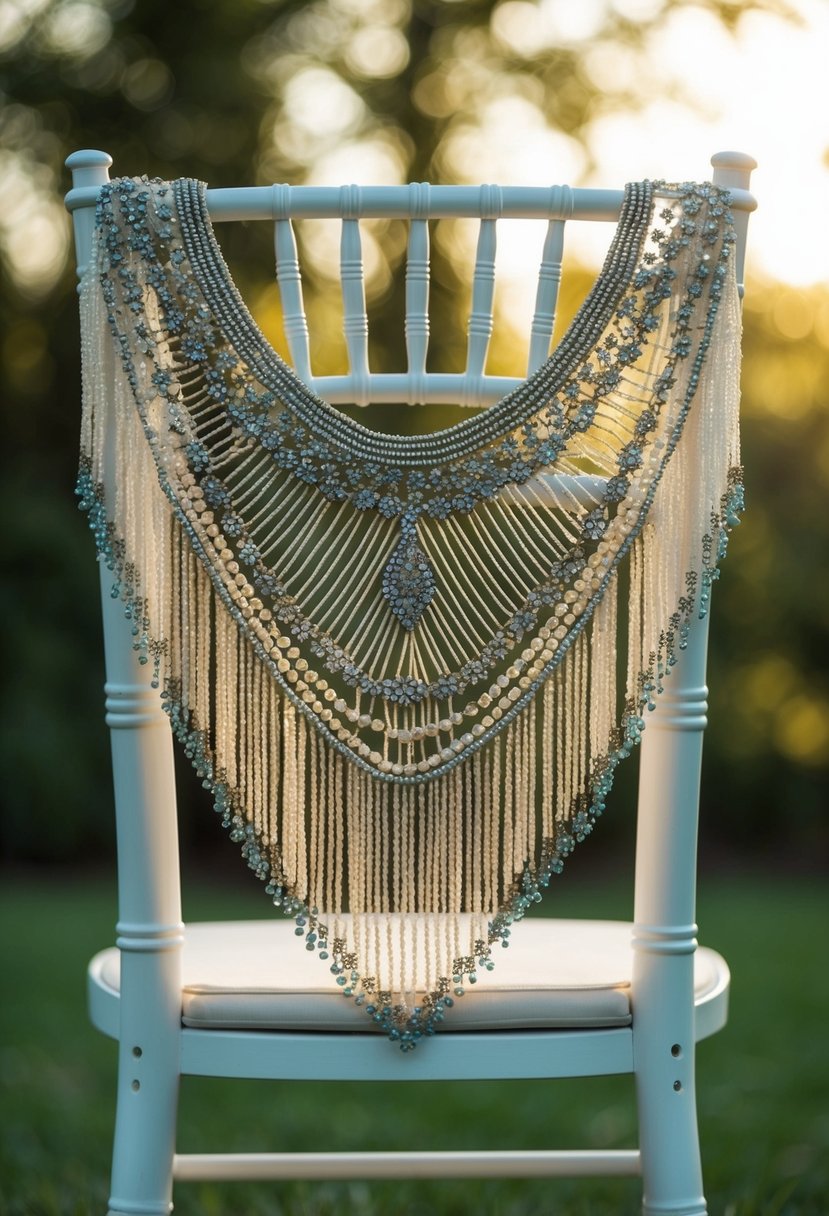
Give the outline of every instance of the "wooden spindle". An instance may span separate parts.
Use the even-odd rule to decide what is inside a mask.
[[[493,327],[493,309],[495,276],[496,234],[496,220],[501,212],[501,192],[499,187],[492,185],[481,185],[479,211],[481,216],[473,283],[471,311],[468,326],[468,342],[466,375],[469,382],[467,400],[469,404],[478,403],[476,389],[483,376],[486,358]]]
[[[551,220],[547,229],[539,271],[535,308],[532,322],[527,371],[529,376],[548,358],[555,322],[558,296],[561,280],[565,223],[560,220]]]
[[[405,335],[409,376],[411,380],[410,404],[415,404],[422,400],[421,385],[425,376],[430,328],[428,311],[430,276],[430,245],[428,225],[429,183],[413,183],[409,186],[411,218],[407,255]]]
[[[359,225],[360,201],[360,187],[352,185],[341,188],[341,213],[343,217],[341,233],[341,275],[343,306],[343,329],[347,350],[351,375],[355,384],[354,404],[365,405],[369,403],[368,324],[366,307],[364,270]]]
[[[275,240],[276,270],[282,308],[284,329],[292,362],[297,373],[305,382],[310,382],[312,378],[310,359],[309,333],[303,298],[301,273],[295,236],[290,216],[290,188],[286,185],[273,185],[273,215],[275,222]]]

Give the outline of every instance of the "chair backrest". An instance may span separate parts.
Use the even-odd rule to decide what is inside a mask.
[[[365,405],[376,403],[490,405],[521,384],[524,377],[486,375],[485,368],[494,324],[497,230],[498,220],[533,220],[547,225],[538,261],[536,298],[530,330],[526,376],[537,370],[548,356],[556,322],[567,222],[615,224],[623,200],[623,190],[568,187],[435,186],[424,182],[405,186],[341,187],[287,186],[207,189],[207,202],[212,222],[269,221],[273,223],[276,270],[288,355],[296,372],[319,396],[333,403]],[[474,219],[478,224],[465,369],[460,373],[426,371],[429,348],[430,225],[442,219]],[[369,328],[360,220],[398,219],[408,223],[405,305],[406,369],[384,375],[369,370]],[[343,332],[348,360],[348,374],[322,377],[313,373],[295,223],[305,219],[333,219],[341,222],[340,263]],[[106,153],[78,152],[66,161],[75,176],[65,203],[75,218],[79,277],[83,274],[91,239],[91,205],[112,161]],[[712,157],[714,183],[731,191],[737,238],[736,258],[738,282],[742,289],[747,219],[756,204],[747,189],[754,160],[743,154],[725,152]]]
[[[497,225],[499,218],[545,219],[547,227],[539,264],[537,294],[529,344],[528,375],[541,368],[547,358],[554,326],[567,222],[615,221],[624,203],[621,190],[414,186],[340,189],[278,186],[206,191],[207,208],[213,221],[256,219],[274,223],[277,270],[285,331],[295,371],[313,392],[331,403],[451,403],[480,406],[499,401],[524,380],[486,375],[486,357],[493,326],[494,272]],[[104,575],[104,605],[107,640],[108,722],[116,728],[114,749],[122,873],[120,934],[124,941],[171,932],[179,918],[173,793],[169,744],[156,729],[161,718],[150,672],[135,654],[134,638],[110,592],[111,577]],[[705,720],[705,621],[694,621],[682,643],[683,657],[645,735],[640,794],[636,911],[639,938],[645,949],[686,952],[693,946],[695,851],[701,735]],[[479,220],[465,371],[455,374],[428,371],[430,220],[463,216]],[[407,368],[395,373],[374,374],[369,367],[365,279],[361,250],[360,219],[386,217],[408,221],[405,330]],[[344,334],[350,370],[341,377],[314,376],[294,226],[295,220],[339,217]],[[597,456],[597,472],[584,457],[570,471],[547,480],[531,504],[521,490],[511,491],[519,505],[536,510],[545,500],[583,520],[603,509],[608,479]],[[391,604],[403,585],[420,606],[394,610],[409,632],[434,593],[416,534],[403,524],[403,537],[387,562],[384,595]],[[76,183],[66,199],[75,221],[81,276],[91,248],[93,202],[107,177],[108,156],[81,151],[68,160]],[[714,157],[714,184],[731,189],[736,220],[738,277],[742,273],[745,221],[754,204],[747,190],[751,158],[725,153]],[[245,844],[250,865],[261,868],[266,862],[230,809],[225,815]],[[573,772],[586,745],[577,738],[557,745]],[[340,740],[363,756],[355,725],[375,727],[352,709],[355,733],[340,729]],[[317,946],[314,920],[308,930],[301,904],[283,896],[282,877],[276,891],[299,915],[298,925]],[[515,894],[517,916],[536,895],[528,888]],[[454,747],[477,748],[477,723]],[[413,730],[395,721],[392,737],[409,743]],[[499,679],[517,684],[531,657]],[[584,690],[577,680],[565,692],[574,707]],[[401,815],[410,815],[415,799],[404,786]],[[309,841],[290,838],[296,864]],[[520,858],[521,842],[500,842]],[[529,732],[519,743],[529,764]],[[505,514],[491,526],[510,532]],[[497,775],[484,770],[491,788],[497,789]],[[507,698],[495,718],[512,712]],[[580,590],[568,592],[568,603],[578,603]],[[523,535],[518,528],[508,539],[515,546]],[[386,850],[379,827],[374,847]],[[308,703],[316,703],[314,690],[306,688]],[[636,736],[636,714],[626,722]],[[474,972],[474,960],[467,959],[463,971]],[[586,819],[574,834],[591,830]],[[274,656],[283,644],[274,634]],[[508,936],[505,919],[497,934]],[[279,659],[288,667],[296,656]]]
[[[563,185],[547,188],[444,186],[416,183],[406,186],[329,188],[276,186],[245,191],[217,190],[207,192],[212,220],[273,217],[277,271],[285,332],[294,369],[322,397],[334,403],[365,405],[375,403],[490,405],[520,384],[522,378],[487,375],[485,369],[494,323],[497,221],[514,219],[544,221],[546,227],[538,268],[537,295],[531,327],[526,375],[536,370],[549,355],[561,279],[565,224],[569,219],[612,220],[618,217],[623,192],[607,190],[573,190]],[[478,221],[464,372],[426,372],[429,345],[430,227],[436,220],[471,219]],[[369,328],[360,220],[399,218],[407,223],[405,318],[406,370],[382,375],[369,369]],[[294,222],[306,219],[337,219],[341,224],[339,263],[343,325],[349,368],[344,376],[313,375]]]

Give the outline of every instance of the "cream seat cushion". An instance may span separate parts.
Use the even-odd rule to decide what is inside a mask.
[[[623,922],[577,921],[528,918],[512,938],[509,948],[497,951],[495,971],[482,973],[471,996],[456,999],[443,1031],[516,1029],[620,1027],[631,1023],[630,990],[632,969],[631,924]],[[196,923],[186,926],[183,965],[182,1020],[185,1025],[205,1029],[368,1031],[372,1025],[367,1015],[335,987],[324,962],[302,948],[289,921],[235,921],[216,923]],[[695,996],[698,1001],[715,987],[723,960],[713,951],[702,947],[695,953]],[[104,953],[101,978],[116,993],[120,985],[120,953],[115,947]]]

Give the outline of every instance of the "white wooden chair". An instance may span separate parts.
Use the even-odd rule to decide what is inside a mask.
[[[338,994],[304,993],[305,973],[296,969],[297,992],[250,992],[254,942],[293,955],[291,923],[183,925],[171,733],[149,673],[137,660],[121,605],[111,598],[105,576],[103,605],[106,658],[106,719],[112,738],[119,869],[119,911],[116,946],[95,956],[88,971],[91,1021],[119,1043],[119,1074],[110,1214],[151,1216],[169,1211],[174,1180],[500,1176],[643,1175],[644,1211],[652,1216],[698,1216],[705,1211],[695,1110],[694,1045],[726,1023],[729,971],[720,955],[696,947],[695,874],[700,760],[706,709],[705,669],[707,621],[700,621],[647,729],[642,746],[633,925],[532,920],[521,930],[549,943],[547,967],[534,992],[502,992],[492,1006],[469,1004],[468,1017],[409,1056],[391,1049],[383,1036],[362,1032],[362,1020],[350,1023]],[[330,402],[447,401],[487,403],[516,383],[483,374],[492,321],[495,216],[548,218],[529,359],[530,371],[545,359],[553,330],[565,220],[613,220],[621,203],[621,191],[414,186],[376,189],[289,187],[211,190],[207,200],[214,220],[258,219],[274,223],[285,329],[296,371]],[[180,1076],[286,1079],[426,1080],[593,1076],[635,1074],[641,1149],[596,1151],[200,1155],[175,1153],[177,1097]],[[480,218],[466,371],[456,376],[427,372],[429,219],[450,214]],[[406,333],[408,369],[392,376],[370,373],[358,214],[401,217],[409,221]],[[344,328],[351,370],[345,377],[313,378],[292,219],[317,216],[341,216]],[[96,196],[112,160],[103,152],[81,151],[68,158],[74,185],[66,200],[75,224],[79,277],[88,262]],[[714,182],[733,190],[741,276],[747,218],[754,203],[747,186],[754,161],[738,153],[713,156]],[[503,974],[504,984],[527,980],[519,950]],[[553,1010],[542,1029],[534,1025],[531,1006],[537,996]]]

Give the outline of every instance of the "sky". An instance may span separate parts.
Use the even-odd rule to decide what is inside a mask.
[[[729,148],[749,153],[759,162],[751,184],[760,205],[750,224],[750,269],[797,286],[829,281],[829,246],[825,225],[829,207],[829,1],[797,0],[791,5],[803,24],[794,24],[768,13],[748,12],[742,16],[734,39],[704,10],[690,8],[674,12],[652,44],[649,66],[659,79],[680,81],[693,107],[686,108],[654,97],[643,114],[603,120],[590,135],[593,149],[608,177],[642,169],[656,157],[661,175],[671,178],[686,171],[690,162],[705,168],[711,153]],[[633,64],[616,61],[616,71],[634,71]]]
[[[526,140],[517,141],[514,135],[522,116],[505,101],[492,109],[481,141],[470,141],[469,160],[493,175],[488,180],[515,180],[538,185],[552,163],[561,169],[560,180],[600,186],[652,176],[671,181],[710,176],[710,155],[727,149],[748,153],[759,163],[751,184],[760,206],[751,221],[749,272],[799,286],[829,282],[829,242],[824,229],[829,206],[829,0],[788,0],[794,21],[756,10],[743,12],[732,35],[708,12],[692,5],[675,8],[651,36],[645,52],[596,39],[608,0],[539,0],[539,4],[515,0],[499,8],[495,32],[518,52],[531,46],[563,44],[584,48],[584,65],[594,84],[645,89],[651,96],[641,110],[601,116],[584,133],[597,169],[583,177],[584,151],[576,142],[561,135],[531,129]],[[662,0],[613,0],[615,9],[635,19],[648,19],[664,7]]]

